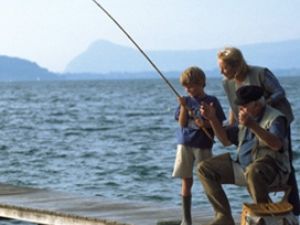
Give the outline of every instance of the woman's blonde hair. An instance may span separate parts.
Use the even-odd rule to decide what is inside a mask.
[[[219,51],[217,55],[219,60],[220,58],[224,63],[237,70],[237,75],[243,76],[248,70],[248,66],[244,58],[242,53],[238,48],[232,47],[225,47],[225,48]]]
[[[193,66],[192,66],[183,71],[180,77],[180,81],[181,85],[185,86],[187,85],[194,84],[198,84],[203,86],[204,87],[205,87],[206,79],[205,73],[199,67]]]

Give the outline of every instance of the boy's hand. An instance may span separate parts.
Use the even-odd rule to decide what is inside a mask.
[[[181,96],[177,98],[177,100],[181,106],[186,107],[186,99],[183,97]]]

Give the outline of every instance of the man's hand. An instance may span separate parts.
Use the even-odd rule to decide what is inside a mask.
[[[202,116],[208,120],[212,120],[216,118],[216,110],[213,104],[213,103],[208,104],[204,102],[202,102],[200,108],[200,112]]]
[[[216,136],[224,146],[228,146],[232,144],[231,143],[227,136],[225,129],[223,128],[221,123],[218,119],[216,114],[216,110],[213,104],[213,103],[208,104],[204,102],[201,103],[200,111],[201,115],[209,121],[210,125],[214,132],[214,133]]]
[[[239,122],[238,120],[239,124],[240,124],[245,126],[251,128],[255,122],[251,115],[245,110],[247,109],[241,108],[240,107],[239,114]]]
[[[194,121],[196,125],[200,128],[204,127],[205,125],[203,120],[199,118],[196,118]]]

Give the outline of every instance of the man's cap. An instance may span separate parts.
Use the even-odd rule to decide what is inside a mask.
[[[249,103],[250,102],[258,100],[263,96],[264,91],[262,87],[254,85],[249,85],[247,86],[243,86],[239,88],[236,92],[236,96],[235,103],[238,105],[244,105]]]

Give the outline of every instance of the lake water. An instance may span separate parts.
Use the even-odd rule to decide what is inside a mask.
[[[0,175],[0,182],[32,187],[47,188],[89,196],[97,195],[113,199],[154,202],[166,205],[180,205],[180,180],[171,178],[176,149],[175,131],[178,126],[174,119],[174,111],[177,105],[176,97],[161,80],[157,79],[147,80],[64,81],[26,82],[0,82],[1,93],[0,98]],[[294,165],[298,173],[300,169],[300,138],[299,133],[300,77],[294,77],[284,78],[280,77],[280,81],[285,88],[295,113],[296,117],[292,127],[293,148],[295,153],[295,160]],[[246,189],[227,184],[226,189],[234,214],[241,212],[241,202],[250,201]],[[228,110],[226,99],[221,84],[221,78],[208,78],[206,92],[219,98],[226,114]],[[206,208],[210,207],[196,176],[193,191],[193,206]],[[224,149],[218,141],[214,146],[214,154],[219,154],[225,151],[231,151],[234,156],[234,147]],[[183,95],[184,91],[179,85],[177,80],[170,80]],[[28,224],[23,222],[7,221],[0,224]]]

